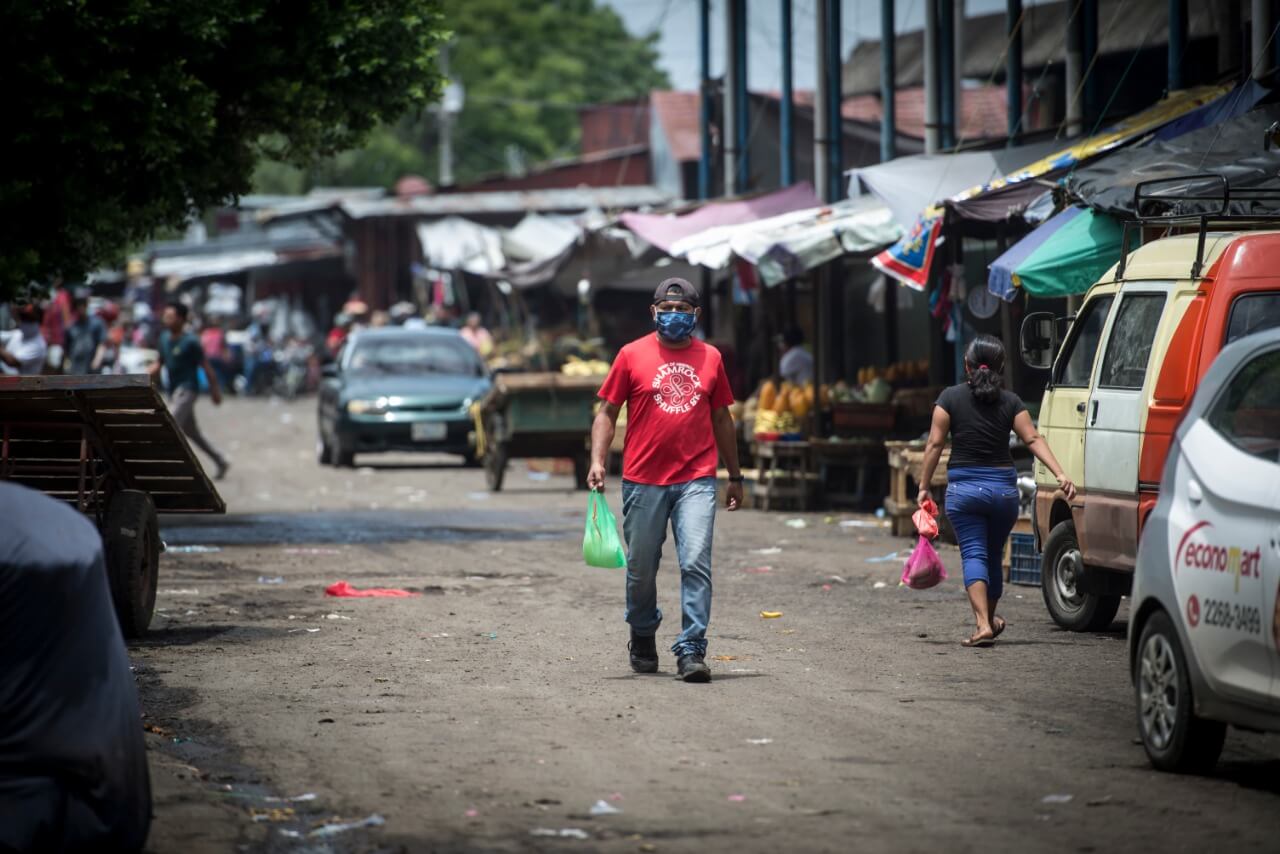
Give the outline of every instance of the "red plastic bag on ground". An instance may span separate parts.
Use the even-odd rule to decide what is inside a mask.
[[[399,598],[420,596],[419,593],[400,589],[382,588],[368,588],[362,589],[351,586],[346,580],[339,581],[325,589],[326,595],[335,597],[350,598],[373,598],[378,597]]]
[[[921,535],[915,548],[905,563],[900,583],[913,589],[922,590],[935,586],[948,577],[942,561],[926,536]]]
[[[937,506],[931,498],[927,498],[923,507],[919,509],[913,514],[912,519],[919,534],[930,539],[936,538],[939,532],[939,528],[936,520],[939,513]]]

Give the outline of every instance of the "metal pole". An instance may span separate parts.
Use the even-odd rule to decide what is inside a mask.
[[[734,21],[735,27],[737,73],[735,97],[737,101],[736,110],[737,123],[738,177],[735,190],[740,194],[750,189],[750,153],[749,148],[750,112],[747,79],[747,0],[730,0],[736,4]]]
[[[1183,61],[1186,49],[1188,21],[1186,0],[1168,0],[1168,42],[1167,57],[1168,67],[1167,84],[1169,91],[1177,91],[1184,88]]]
[[[963,136],[963,58],[965,7],[965,0],[953,0],[951,52],[951,84],[953,119],[952,126],[953,144],[958,144]]]
[[[1081,17],[1078,13],[1078,3],[1067,3],[1066,7],[1068,13],[1065,65],[1066,128],[1068,136],[1075,137],[1082,133],[1083,125],[1082,104],[1077,96],[1082,78],[1083,30]]]
[[[843,173],[843,141],[842,96],[842,37],[841,0],[828,0],[830,11],[828,30],[830,59],[828,69],[829,77],[827,94],[830,113],[828,124],[830,140],[829,155],[830,159],[829,184],[826,200],[833,203],[844,197],[842,185]]]
[[[894,159],[896,155],[896,38],[894,14],[894,0],[881,0],[881,90],[882,116],[880,154],[882,162]]]
[[[723,139],[724,157],[724,194],[731,196],[738,192],[738,152],[737,117],[738,107],[736,96],[738,87],[737,78],[739,72],[736,55],[737,42],[736,35],[736,18],[738,7],[736,0],[727,0],[725,7],[726,56],[722,100],[723,101],[721,134]]]
[[[1082,40],[1084,65],[1087,70],[1092,65],[1092,72],[1086,71],[1083,96],[1083,112],[1086,122],[1092,125],[1096,124],[1099,118],[1098,77],[1098,67],[1093,63],[1098,50],[1098,0],[1082,0],[1081,12],[1083,36]]]
[[[1022,13],[1022,0],[1007,0],[1006,13],[1006,32],[1009,39],[1009,48],[1006,62],[1007,116],[1008,146],[1013,147],[1017,144],[1021,131],[1023,100],[1023,46],[1021,21]]]
[[[792,0],[780,0],[782,69],[780,113],[781,130],[780,135],[781,162],[780,169],[782,186],[787,187],[794,183],[794,137],[793,133],[794,117],[793,103],[792,10]]]
[[[1241,12],[1240,4],[1231,2],[1214,3],[1214,25],[1217,35],[1218,71],[1220,75],[1237,74],[1240,66]]]
[[[446,99],[442,99],[438,109],[439,135],[439,145],[438,184],[442,187],[452,186],[454,182],[453,171],[453,117]],[[443,42],[440,47],[439,58],[439,72],[447,85],[449,82],[449,42]]]
[[[1267,42],[1272,27],[1271,4],[1268,0],[1251,0],[1251,60],[1252,76],[1256,79],[1264,78],[1271,64],[1265,57]]]
[[[828,24],[826,0],[816,0],[815,7],[817,73],[815,78],[814,119],[814,188],[824,199],[829,185],[829,113],[827,107],[827,101],[829,53],[827,47],[827,32]]]
[[[938,10],[936,0],[925,0],[925,21],[923,71],[925,92],[925,153],[936,153],[939,149],[940,136],[939,130],[938,51]]]
[[[955,101],[956,89],[953,75],[954,69],[954,7],[953,0],[936,0],[939,26],[937,37],[938,45],[937,71],[939,80],[940,130],[940,146],[944,149],[954,148],[956,136],[956,114]]]
[[[711,98],[710,69],[710,0],[700,0],[699,8],[700,30],[700,130],[701,150],[698,174],[698,188],[699,198],[706,199],[711,198],[712,172],[712,157],[710,128],[712,111]]]

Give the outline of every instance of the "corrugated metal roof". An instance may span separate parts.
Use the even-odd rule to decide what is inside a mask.
[[[619,186],[474,193],[451,193],[409,197],[373,199],[345,198],[337,200],[314,200],[306,197],[262,211],[260,216],[265,222],[336,209],[352,219],[380,217],[440,217],[452,215],[513,214],[525,212],[574,212],[598,208],[603,210],[630,209],[663,205],[673,200],[672,195],[654,186]]]

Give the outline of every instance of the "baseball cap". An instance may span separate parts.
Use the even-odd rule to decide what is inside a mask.
[[[699,305],[699,294],[696,288],[687,280],[677,277],[672,277],[661,282],[655,290],[653,300],[655,304],[667,300],[677,300],[687,302],[695,307]]]

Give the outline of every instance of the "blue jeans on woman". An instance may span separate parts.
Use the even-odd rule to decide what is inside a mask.
[[[626,619],[635,634],[644,637],[654,636],[662,620],[662,613],[657,604],[656,576],[669,521],[673,530],[681,577],[683,630],[671,648],[675,655],[705,655],[707,644],[705,637],[710,615],[712,591],[711,554],[716,504],[716,481],[712,476],[663,486],[647,485],[623,480],[622,486],[624,535],[627,542]]]
[[[1002,562],[1004,545],[1018,516],[1020,501],[1015,468],[958,467],[949,469],[945,505],[945,512],[956,534],[961,554],[965,588],[980,580],[988,584],[988,599],[993,602],[1001,597],[1003,586]]]

